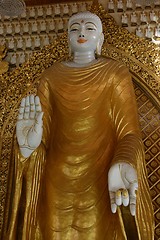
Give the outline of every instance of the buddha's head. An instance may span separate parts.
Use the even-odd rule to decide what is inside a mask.
[[[104,36],[102,32],[102,24],[100,19],[97,15],[87,11],[88,12],[81,12],[74,15],[69,19],[68,28],[68,38],[70,51],[71,53],[78,52],[89,52],[93,51],[95,54],[95,52],[99,55],[101,54],[101,50],[104,39]]]

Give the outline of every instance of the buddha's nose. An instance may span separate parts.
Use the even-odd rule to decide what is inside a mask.
[[[84,34],[79,34],[80,39],[81,38],[84,38],[85,37]]]

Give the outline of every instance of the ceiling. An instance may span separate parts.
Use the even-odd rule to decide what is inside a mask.
[[[81,0],[25,0],[26,5],[29,6],[40,5],[49,4],[60,3],[75,2],[81,2],[84,0],[79,1]]]

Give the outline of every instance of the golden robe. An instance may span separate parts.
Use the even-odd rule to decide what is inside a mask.
[[[42,171],[38,165],[40,161],[42,166],[45,161],[44,173],[40,181],[42,185],[34,188],[29,200],[32,209],[29,207],[25,209],[26,218],[27,226],[23,234],[23,239],[64,240],[119,240],[130,239],[153,240],[153,214],[146,174],[144,158],[143,146],[140,135],[134,91],[128,69],[115,61],[108,59],[99,59],[96,64],[81,68],[70,67],[60,63],[56,63],[43,73],[38,92],[44,113],[44,123],[43,142],[27,161],[32,161],[35,170],[32,174],[32,188],[36,181],[38,170],[42,175]],[[107,177],[109,169],[111,165],[118,162],[127,162],[137,169],[138,175],[139,187],[137,197],[136,218],[132,217],[126,210],[119,208],[117,213],[113,214],[111,210],[108,189]],[[42,192],[38,189],[42,188]]]

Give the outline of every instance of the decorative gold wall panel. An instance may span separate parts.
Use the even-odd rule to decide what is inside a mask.
[[[148,171],[148,179],[150,186],[151,194],[154,207],[156,228],[155,229],[155,239],[160,239],[160,158],[159,154],[160,150],[160,116],[159,111],[160,107],[159,103],[160,93],[160,65],[159,48],[155,45],[139,38],[125,30],[117,26],[112,18],[106,14],[104,10],[98,6],[92,9],[94,11],[100,16],[103,22],[105,38],[106,40],[103,49],[103,55],[106,57],[110,57],[124,63],[130,70],[132,74],[135,87],[135,91],[136,95],[142,132],[146,155],[146,163]],[[10,200],[12,184],[13,170],[14,162],[12,158],[12,146],[14,135],[17,111],[21,98],[30,93],[36,93],[36,88],[38,81],[38,79],[43,70],[47,68],[56,61],[60,61],[68,58],[68,49],[66,44],[67,38],[65,34],[61,38],[57,40],[37,53],[35,53],[31,59],[13,72],[9,72],[1,75],[0,82],[1,89],[0,96],[0,126],[1,130],[0,149],[1,158],[0,165],[0,221],[1,237],[3,240],[7,227],[9,214],[8,212]]]
[[[138,107],[139,116],[141,129],[142,131],[142,138],[144,143],[146,159],[146,163],[148,174],[148,180],[149,182],[151,195],[154,208],[155,222],[156,227],[155,230],[155,239],[160,239],[160,184],[160,116],[158,108],[157,109],[151,100],[150,101],[150,96],[143,92],[145,91],[139,87],[135,80],[135,91]]]

